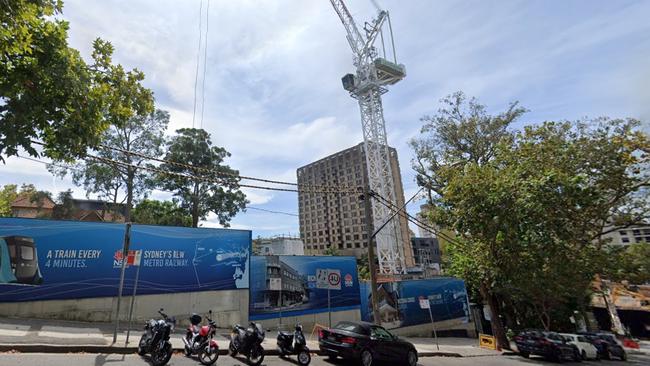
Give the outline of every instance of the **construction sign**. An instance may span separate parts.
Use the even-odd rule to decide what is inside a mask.
[[[486,349],[495,350],[497,349],[495,337],[491,336],[492,335],[479,334],[479,346],[482,348]]]

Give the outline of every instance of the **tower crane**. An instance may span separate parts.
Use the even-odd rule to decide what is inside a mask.
[[[395,204],[396,197],[382,105],[382,95],[387,92],[386,86],[394,84],[406,77],[405,67],[397,62],[389,13],[380,9],[375,19],[365,23],[362,34],[345,4],[342,0],[330,0],[347,33],[347,39],[353,53],[353,63],[356,68],[355,74],[346,74],[342,79],[343,87],[359,103],[369,184],[369,188]],[[375,236],[380,274],[397,274],[406,272],[404,248],[399,222],[394,220]],[[391,216],[390,209],[375,200],[372,206],[374,228],[381,227]],[[388,23],[388,40],[392,51],[393,61],[387,60],[384,33],[382,27]],[[374,45],[378,37],[382,40],[380,50]],[[378,54],[381,50],[383,58]]]

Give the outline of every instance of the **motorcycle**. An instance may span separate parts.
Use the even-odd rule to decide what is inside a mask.
[[[219,350],[217,341],[213,339],[216,333],[217,325],[212,319],[212,312],[210,309],[208,316],[206,316],[209,325],[199,326],[202,320],[201,316],[194,314],[190,317],[190,325],[187,330],[186,335],[182,339],[184,346],[185,355],[189,357],[194,355],[198,355],[200,363],[204,365],[211,365],[217,361],[219,354]]]
[[[277,340],[277,344],[280,358],[284,358],[288,355],[297,355],[298,363],[304,366],[309,364],[311,360],[310,352],[306,344],[306,340],[304,336],[302,325],[296,323],[295,330],[293,333],[281,331],[278,332]]]
[[[265,333],[261,325],[262,324],[251,322],[247,328],[244,327],[238,324],[233,327],[231,334],[231,340],[229,346],[230,353],[233,357],[240,353],[246,356],[249,364],[254,365],[260,365],[264,358],[264,350],[261,345],[265,337]]]
[[[160,366],[164,365],[170,360],[172,353],[172,346],[169,340],[171,332],[174,327],[176,322],[175,318],[167,316],[163,311],[162,307],[158,312],[163,318],[158,320],[154,319],[149,320],[144,327],[145,331],[140,340],[138,346],[137,353],[142,356],[148,353],[151,355],[151,361],[154,366]]]

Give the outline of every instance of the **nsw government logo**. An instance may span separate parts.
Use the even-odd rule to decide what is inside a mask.
[[[353,284],[353,280],[351,274],[349,274],[349,273],[345,275],[344,280],[345,287],[352,287]]]

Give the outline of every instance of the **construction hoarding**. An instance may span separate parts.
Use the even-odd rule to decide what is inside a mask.
[[[7,218],[0,220],[0,302],[14,302],[38,300],[68,299],[117,296],[125,231],[125,224]],[[141,270],[137,294],[157,294],[198,291],[248,289],[249,258],[251,239],[251,231],[236,230],[132,225],[130,250],[139,255]],[[131,293],[136,268],[127,268],[125,279],[124,293]]]
[[[342,256],[331,257],[325,256],[252,256],[251,263],[249,316],[252,321],[279,317],[281,312],[283,316],[294,316],[324,312],[328,312],[327,292],[330,291],[331,311],[337,311],[358,309],[360,305],[359,292],[355,258]]]

